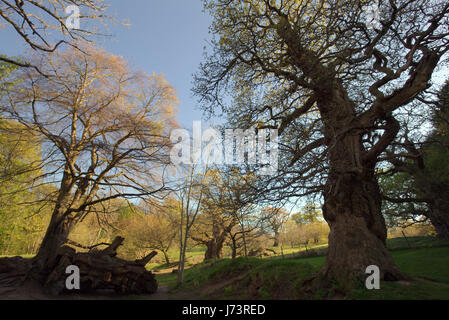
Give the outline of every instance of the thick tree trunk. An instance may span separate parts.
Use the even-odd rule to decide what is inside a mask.
[[[41,282],[45,280],[45,279],[52,270],[54,265],[58,250],[65,244],[71,231],[75,224],[74,220],[67,211],[68,203],[73,202],[71,198],[71,194],[73,186],[73,178],[69,169],[69,165],[66,163],[57,199],[48,228],[39,248],[38,252],[33,261],[30,275]],[[71,159],[73,163],[75,158]]]
[[[442,239],[446,239],[449,240],[449,200],[445,199],[435,199],[430,206],[430,212],[428,216],[437,233],[437,236]]]
[[[403,275],[395,265],[391,256],[386,247],[386,227],[384,219],[381,213],[381,197],[376,180],[372,177],[362,177],[358,175],[346,173],[348,174],[330,174],[327,184],[323,214],[330,227],[328,256],[323,271],[326,278],[340,278],[347,279],[356,277],[366,277],[365,271],[368,266],[373,265],[380,267],[381,279],[393,281],[403,279]]]
[[[373,265],[379,267],[381,280],[399,280],[405,278],[395,265],[386,245],[387,230],[384,219],[381,213],[381,195],[375,175],[375,166],[378,156],[394,138],[399,130],[397,122],[390,118],[386,127],[385,132],[376,144],[369,150],[365,149],[362,142],[363,131],[356,129],[349,131],[344,130],[355,120],[355,108],[342,85],[338,82],[333,82],[326,91],[321,92],[317,102],[324,121],[324,133],[327,143],[330,170],[324,192],[324,198],[323,215],[330,227],[328,255],[326,262],[321,274],[325,280],[335,280],[350,281],[367,277],[366,270],[368,266]]]
[[[226,236],[230,229],[226,228],[223,231],[223,228],[220,228],[219,224],[214,222],[212,232],[213,237],[205,243],[207,249],[206,250],[204,258],[204,261],[216,259],[221,259],[223,246],[226,239]]]
[[[217,259],[221,259],[222,255],[222,251],[225,238],[224,236],[217,237],[219,238],[209,240],[206,244],[207,249],[206,250],[204,258],[205,261],[210,260]]]

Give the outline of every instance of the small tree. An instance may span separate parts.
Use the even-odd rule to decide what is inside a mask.
[[[167,266],[170,262],[168,251],[172,248],[179,233],[179,224],[178,211],[179,204],[176,200],[169,198],[162,203],[151,203],[144,206],[148,209],[143,210],[144,214],[133,217],[128,228],[126,228],[126,233],[129,234],[129,238],[134,242],[139,249],[147,249],[157,250],[163,253]]]
[[[274,235],[274,241],[273,246],[278,248],[279,244],[280,232],[286,222],[289,218],[289,212],[284,208],[266,207],[263,212],[264,219],[265,218],[269,226]]]
[[[247,210],[249,205],[245,197],[245,193],[248,189],[248,179],[240,174],[237,168],[226,168],[223,170],[210,170],[207,179],[204,190],[204,198],[201,209],[201,216],[194,235],[190,237],[197,242],[206,245],[207,249],[205,255],[205,260],[214,259],[220,259],[222,256],[222,249],[228,237],[231,237],[232,255],[235,259],[237,246],[237,237],[242,239],[252,230],[243,230],[235,226],[241,225],[242,219],[245,215],[251,214],[251,210]]]

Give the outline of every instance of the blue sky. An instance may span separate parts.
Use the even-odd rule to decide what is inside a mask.
[[[197,71],[203,56],[204,48],[209,37],[208,30],[211,20],[207,13],[203,12],[202,0],[111,0],[110,5],[110,12],[121,18],[129,20],[131,27],[114,26],[112,30],[114,38],[106,40],[104,46],[108,51],[125,57],[132,66],[144,70],[149,73],[155,72],[165,74],[168,81],[175,87],[179,94],[180,106],[179,120],[184,127],[192,127],[192,120],[201,120],[202,113],[197,107],[196,98],[192,96],[191,92],[193,73]]]
[[[193,120],[201,120],[202,112],[197,107],[196,98],[192,96],[191,92],[193,73],[197,71],[200,63],[203,58],[203,52],[209,38],[208,28],[212,19],[203,11],[202,0],[110,0],[106,1],[109,5],[108,13],[115,16],[120,20],[127,20],[131,26],[114,25],[108,26],[108,32],[113,36],[100,39],[101,45],[110,52],[124,57],[130,64],[134,68],[142,70],[150,74],[154,72],[164,74],[169,83],[175,87],[179,95],[180,105],[178,118],[182,126],[191,128]],[[26,47],[23,42],[19,40],[15,32],[7,28],[2,28],[0,32],[1,53],[13,56],[23,55]]]

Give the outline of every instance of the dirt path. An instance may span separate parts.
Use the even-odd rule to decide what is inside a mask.
[[[169,291],[169,287],[167,285],[163,285],[158,288],[158,290],[155,294],[139,297],[145,300],[201,300],[203,296],[201,292],[197,289],[189,290],[181,290]]]
[[[170,300],[171,295],[170,295],[169,291],[169,287],[166,285],[162,285],[161,287],[160,285],[157,291],[157,292],[151,295],[145,296],[145,300]]]

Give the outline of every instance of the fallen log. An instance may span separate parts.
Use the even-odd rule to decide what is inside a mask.
[[[0,287],[16,287],[21,285],[25,280],[28,272],[31,266],[31,259],[25,259],[19,256],[11,258],[0,258]]]
[[[142,259],[131,261],[124,260],[116,257],[118,247],[123,244],[124,238],[117,237],[109,246],[102,250],[94,249],[88,252],[78,252],[74,249],[65,245],[58,250],[52,269],[45,282],[44,287],[45,291],[53,295],[57,295],[71,291],[66,288],[66,280],[69,275],[65,273],[67,268],[72,265],[78,267],[80,272],[80,292],[90,292],[98,290],[113,290],[118,293],[123,294],[151,294],[157,291],[158,284],[152,272],[147,270],[144,266],[158,253],[154,251]]]

